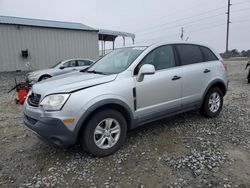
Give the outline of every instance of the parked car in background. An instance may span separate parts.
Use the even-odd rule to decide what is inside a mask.
[[[38,70],[27,74],[27,79],[29,82],[29,83],[33,84],[40,81],[50,78],[54,76],[60,75],[62,74],[69,73],[69,72],[83,69],[88,68],[94,61],[87,59],[82,59],[79,58],[75,59],[71,59],[62,61],[58,63],[52,67],[47,69]]]
[[[109,155],[118,150],[125,141],[127,130],[135,128],[146,123],[194,109],[199,109],[202,115],[211,118],[219,115],[223,105],[223,98],[226,93],[228,85],[227,74],[227,66],[219,55],[214,50],[202,45],[186,43],[160,43],[145,47],[132,47],[115,50],[102,58],[85,71],[80,71],[75,74],[62,75],[34,85],[33,86],[23,106],[24,118],[24,123],[41,137],[51,143],[58,146],[68,146],[77,143],[81,143],[83,149],[97,156],[104,156]]]

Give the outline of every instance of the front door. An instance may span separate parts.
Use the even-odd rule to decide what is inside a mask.
[[[172,112],[181,108],[181,90],[182,84],[181,73],[180,68],[176,66],[173,48],[169,45],[159,47],[150,52],[135,69],[135,74],[134,78],[136,94],[136,116],[139,118],[154,116],[160,113],[165,113]],[[139,83],[136,78],[138,71],[143,64],[153,64],[156,70],[155,74],[151,75],[145,75],[143,80]]]

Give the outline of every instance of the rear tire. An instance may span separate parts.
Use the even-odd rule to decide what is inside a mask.
[[[87,123],[86,127],[82,131],[80,141],[82,148],[87,151],[98,157],[103,157],[111,154],[117,151],[122,146],[125,141],[127,132],[127,124],[125,119],[123,115],[119,112],[115,110],[111,109],[106,109],[100,111],[93,115]]]
[[[211,118],[214,117],[218,116],[222,108],[223,104],[223,95],[222,90],[216,87],[212,87],[207,93],[204,100],[201,109],[200,107],[200,112],[203,116]]]

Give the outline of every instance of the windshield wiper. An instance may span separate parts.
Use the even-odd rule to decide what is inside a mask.
[[[89,67],[85,68],[79,71],[82,72],[86,72],[87,71]]]
[[[107,75],[105,73],[98,71],[93,70],[91,71],[86,71],[87,73],[91,73],[98,74]]]

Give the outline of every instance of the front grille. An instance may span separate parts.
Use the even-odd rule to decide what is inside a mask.
[[[41,95],[33,93],[30,95],[29,94],[28,100],[28,104],[34,107],[38,107],[39,106],[40,98],[41,100]]]

